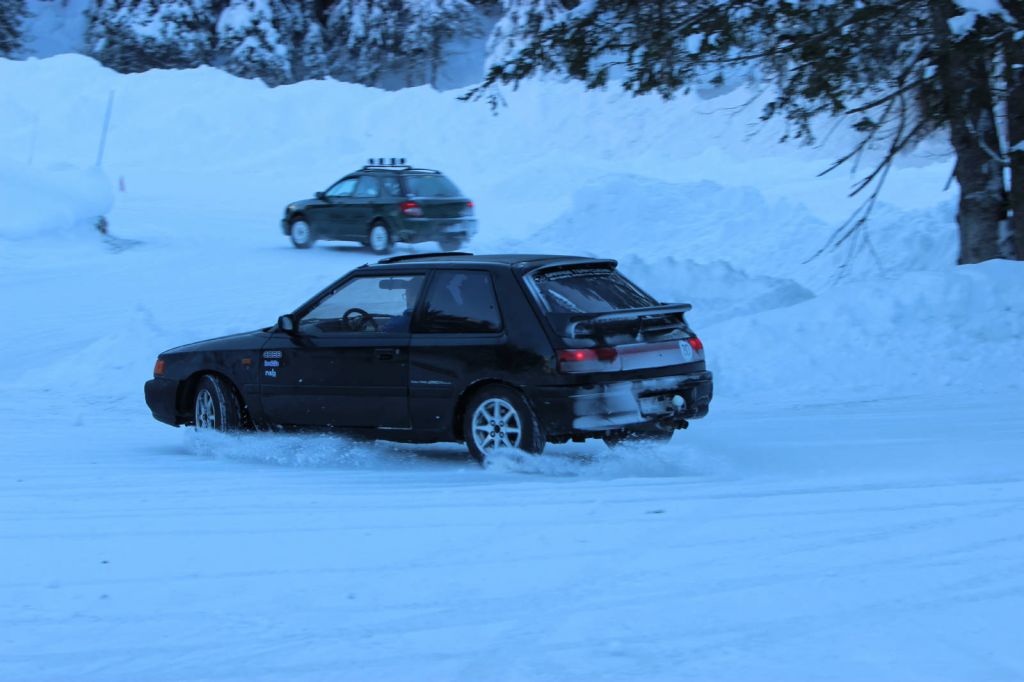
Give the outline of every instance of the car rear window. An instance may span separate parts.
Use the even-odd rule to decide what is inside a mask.
[[[431,198],[460,197],[460,191],[449,179],[442,175],[408,175],[404,177],[408,195],[418,197]]]
[[[579,313],[598,313],[629,309],[656,306],[658,302],[612,268],[586,268],[562,269],[535,274],[533,279],[543,303],[550,312],[558,314]]]

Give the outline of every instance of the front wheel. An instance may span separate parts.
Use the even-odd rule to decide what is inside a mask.
[[[463,436],[471,455],[482,464],[496,450],[505,448],[518,449],[531,454],[539,454],[544,450],[545,439],[535,414],[523,395],[519,391],[506,386],[496,385],[483,388],[468,402],[463,420]]]
[[[291,241],[296,248],[303,249],[308,249],[316,242],[316,238],[309,223],[303,219],[296,219],[291,223],[290,234]]]
[[[373,252],[377,254],[386,254],[391,250],[392,238],[389,230],[387,226],[380,222],[376,222],[370,228],[367,241],[368,245]]]
[[[212,430],[226,432],[239,430],[243,427],[242,408],[234,389],[223,380],[213,375],[205,375],[200,380],[197,386],[194,402],[194,426],[197,431]]]

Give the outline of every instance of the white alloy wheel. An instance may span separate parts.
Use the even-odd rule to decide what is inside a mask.
[[[214,430],[217,428],[215,408],[213,397],[208,389],[204,388],[197,393],[195,403],[195,426],[196,430]]]
[[[369,235],[369,245],[372,250],[377,253],[383,253],[387,251],[390,245],[390,235],[386,226],[379,223],[371,227]]]
[[[507,448],[518,448],[522,438],[522,425],[520,416],[512,404],[502,398],[490,398],[481,403],[474,412],[472,418],[472,435],[475,445],[483,452],[490,452],[500,447]]]
[[[308,223],[304,220],[295,220],[291,226],[291,238],[295,246],[299,248],[305,248],[311,245],[312,241],[312,232]]]

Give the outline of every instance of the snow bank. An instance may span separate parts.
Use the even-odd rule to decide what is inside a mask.
[[[695,307],[687,317],[699,327],[742,316],[793,305],[812,298],[814,293],[791,279],[749,274],[724,261],[701,263],[686,259],[680,260],[670,256],[654,259],[646,259],[636,256],[627,256],[619,259],[620,267],[629,277],[661,301],[690,303]]]
[[[140,406],[137,392],[159,350],[186,342],[265,325],[347,270],[373,258],[364,251],[344,247],[294,251],[279,230],[282,209],[374,156],[406,156],[418,164],[442,168],[476,201],[481,227],[473,251],[551,251],[616,257],[627,274],[662,300],[694,303],[690,318],[706,341],[721,401],[751,398],[810,402],[919,392],[921,387],[1020,385],[1020,270],[1010,263],[955,269],[956,236],[949,196],[942,193],[950,165],[934,148],[901,160],[859,248],[814,255],[859,201],[846,198],[850,177],[816,175],[848,142],[840,131],[819,149],[777,145],[771,133],[750,137],[757,110],[734,109],[750,95],[739,90],[713,102],[691,95],[672,101],[584,90],[577,84],[532,82],[508,94],[508,107],[497,112],[423,87],[394,92],[324,81],[271,88],[208,68],[120,75],[80,55],[0,64],[0,192],[11,209],[2,219],[0,237],[10,242],[10,287],[35,282],[18,312],[39,328],[16,347],[21,361],[14,380]],[[120,253],[49,252],[25,237],[85,224],[109,207],[109,185],[94,171],[36,171],[19,163],[33,154],[37,164],[87,164],[94,156],[109,91],[117,92],[106,157],[107,173],[128,183],[111,217],[118,235],[143,246]],[[62,317],[41,317],[34,311],[60,309]]]
[[[544,251],[634,257],[634,262],[655,261],[666,256],[699,263],[726,262],[732,271],[719,284],[728,292],[736,282],[736,270],[778,278],[795,279],[807,287],[820,288],[840,276],[855,279],[920,269],[944,269],[956,260],[957,238],[951,207],[945,204],[926,210],[901,210],[889,205],[879,206],[863,232],[868,241],[857,240],[816,257],[835,229],[803,205],[786,199],[771,199],[752,186],[729,186],[710,181],[673,183],[632,175],[607,175],[574,191],[570,206],[558,218],[523,241],[520,250],[529,245]],[[749,292],[734,290],[739,297]]]
[[[79,235],[95,235],[97,219],[109,211],[113,203],[113,195],[109,179],[97,168],[82,169],[68,165],[56,166],[43,170],[6,163],[0,160],[0,206],[4,207],[0,215],[0,239],[19,240],[34,238]]]
[[[727,399],[768,405],[873,399],[883,396],[917,395],[953,388],[972,392],[1024,387],[1024,262],[991,261],[977,265],[956,267],[939,272],[916,272],[893,278],[840,285],[812,299],[790,307],[730,320],[700,329],[710,365],[716,376],[716,394]]]
[[[602,177],[575,191],[569,208],[553,222],[525,241],[542,250],[580,252],[592,255],[611,254],[648,258],[667,254],[696,261],[727,260],[735,267],[754,272],[792,272],[810,255],[808,235],[821,234],[827,227],[803,206],[786,200],[769,201],[756,188],[724,186],[715,182],[672,183],[631,175],[612,175]]]
[[[711,101],[693,93],[666,103],[656,96],[633,97],[619,92],[588,92],[579,84],[536,80],[504,94],[507,105],[493,112],[485,102],[459,102],[455,95],[421,87],[392,92],[331,81],[311,81],[273,88],[210,68],[119,75],[80,55],[64,55],[44,60],[0,61],[0,122],[0,154],[25,155],[36,129],[36,157],[48,162],[84,163],[93,159],[108,92],[117,91],[105,163],[112,177],[125,176],[130,192],[153,187],[187,202],[199,193],[229,195],[239,203],[260,208],[267,223],[276,219],[283,205],[323,187],[373,156],[401,156],[419,165],[444,169],[474,200],[483,226],[474,249],[497,249],[559,221],[569,208],[584,212],[580,225],[621,197],[624,205],[613,214],[637,224],[629,209],[648,205],[650,217],[682,224],[702,218],[661,202],[678,200],[678,184],[698,192],[686,204],[724,218],[737,208],[747,220],[730,223],[756,233],[759,213],[735,205],[747,200],[772,211],[771,221],[793,218],[781,242],[794,232],[805,240],[787,262],[804,259],[859,202],[846,197],[852,179],[838,172],[819,179],[816,175],[850,147],[849,131],[836,130],[819,149],[777,144],[780,127],[775,121],[762,129],[750,92],[740,88]],[[941,142],[900,160],[883,198],[902,210],[934,207],[950,172]],[[649,255],[692,257],[681,244],[649,242]],[[719,186],[698,201],[704,181]]]

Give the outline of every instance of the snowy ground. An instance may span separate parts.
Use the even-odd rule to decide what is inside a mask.
[[[842,182],[812,180],[824,154],[741,142],[721,116],[683,140],[664,104],[568,91],[561,110],[542,116],[554,89],[534,89],[498,119],[427,91],[381,94],[350,86],[308,84],[270,91],[208,71],[116,77],[77,57],[0,65],[0,174],[6,203],[31,208],[28,189],[52,192],[53,202],[37,211],[60,230],[0,220],[0,286],[7,326],[0,394],[0,680],[621,680],[1024,680],[1019,621],[1024,609],[1024,270],[1011,262],[951,268],[947,197],[938,194],[949,165],[920,157],[900,170],[877,252],[835,285],[836,259],[804,263],[843,211]],[[662,448],[609,452],[599,443],[554,447],[538,458],[505,456],[483,471],[457,446],[356,445],[339,438],[299,436],[200,437],[153,422],[141,398],[156,352],[183,342],[263,326],[371,255],[349,244],[297,252],[277,230],[281,208],[374,153],[401,153],[411,145],[425,164],[445,167],[478,201],[484,231],[474,249],[527,248],[622,253],[626,272],[665,299],[689,298],[717,378],[712,414]],[[54,162],[86,166],[95,154],[95,126],[111,84],[119,96],[106,174],[127,179],[110,216],[114,240],[75,227],[92,206],[71,192],[96,178],[63,189]],[[650,239],[622,239],[639,229],[623,206],[634,205]],[[681,235],[657,204],[680,210]],[[444,154],[461,136],[474,152]]]
[[[66,413],[45,416],[52,403],[39,396],[8,410],[45,415],[4,429],[11,442],[0,484],[4,568],[0,582],[0,679],[219,680],[426,679],[499,680],[687,679],[1008,680],[1024,677],[1018,622],[1024,603],[1024,462],[1019,458],[1024,426],[1008,402],[894,400],[786,410],[777,415],[724,409],[667,448],[608,457],[597,445],[563,449],[537,460],[482,472],[456,447],[349,446],[335,439],[255,437],[202,443],[151,423],[139,409],[90,409],[76,426]]]

